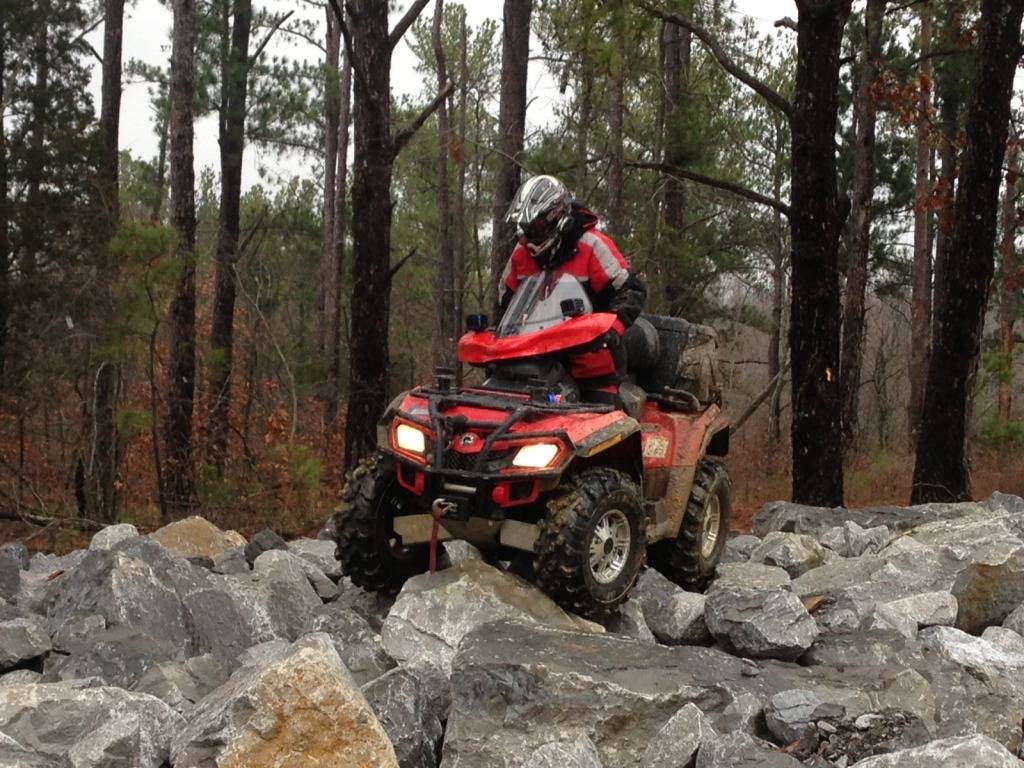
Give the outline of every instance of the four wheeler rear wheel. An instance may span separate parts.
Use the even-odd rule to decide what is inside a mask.
[[[403,512],[403,499],[393,470],[380,454],[375,454],[360,462],[350,473],[341,495],[341,503],[335,517],[337,536],[337,555],[344,573],[357,585],[365,589],[386,594],[396,594],[407,579],[428,570],[429,551],[426,545],[403,546],[393,527],[394,518]]]
[[[713,576],[728,536],[731,513],[731,484],[726,468],[720,461],[704,458],[697,467],[692,490],[676,539],[660,542],[651,548],[651,564],[685,589],[699,591],[704,589]]]
[[[592,468],[584,471],[562,484],[548,503],[546,517],[540,524],[541,531],[535,547],[535,567],[538,585],[564,608],[581,615],[598,619],[613,614],[628,595],[644,563],[646,548],[646,524],[639,488],[627,475],[609,468]]]

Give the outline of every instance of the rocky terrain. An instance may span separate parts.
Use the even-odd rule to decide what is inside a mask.
[[[619,616],[605,628],[566,613],[529,584],[488,564],[467,544],[448,545],[446,570],[412,579],[393,603],[355,588],[340,575],[331,540],[283,541],[267,530],[248,540],[193,517],[143,537],[129,524],[103,529],[87,549],[59,557],[28,553],[19,543],[0,546],[0,766],[26,768],[183,768],[277,766],[444,768],[702,768],[832,766],[867,768],[1024,768],[1021,755],[1024,678],[1024,499],[998,494],[984,503],[848,511],[769,504],[756,517],[753,534],[732,538],[717,577],[705,595],[686,593],[649,569]]]

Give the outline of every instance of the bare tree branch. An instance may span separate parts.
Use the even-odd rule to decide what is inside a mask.
[[[402,267],[415,256],[417,252],[417,248],[413,247],[405,256],[392,266],[389,272],[388,279],[392,281]]]
[[[395,137],[393,141],[393,151],[396,156],[426,121],[441,105],[455,89],[455,82],[449,82],[445,89],[435,97],[434,101],[429,105],[404,129],[399,132]]]
[[[274,35],[285,21],[293,15],[294,11],[289,11],[280,16],[275,22],[261,43],[257,47],[255,51],[249,59],[250,66],[257,61],[268,44]]]
[[[354,56],[354,51],[351,34],[348,26],[345,20],[345,15],[339,3],[339,0],[328,0],[329,4],[340,27],[345,42],[346,54],[352,65],[354,71],[363,88],[368,88],[368,79],[363,69],[361,61]]]
[[[785,365],[772,379],[764,390],[752,401],[744,412],[731,426],[731,431],[734,435],[741,428],[774,391],[777,385],[788,371],[791,366],[791,362],[787,361]]]
[[[768,85],[752,75],[735,62],[729,55],[718,40],[709,32],[692,21],[676,14],[665,11],[644,0],[634,0],[635,4],[642,8],[652,15],[662,20],[685,28],[698,38],[711,53],[723,69],[764,98],[768,103],[782,112],[788,117],[792,115],[792,106],[788,100]]]
[[[413,24],[430,0],[416,0],[396,25],[389,35],[389,45],[393,49],[398,45],[408,28]]]
[[[794,31],[798,30],[797,24],[791,17],[787,16],[774,21],[774,27],[779,28],[785,27]]]
[[[773,208],[788,217],[791,210],[787,203],[761,194],[748,188],[735,183],[711,177],[669,164],[664,163],[642,162],[635,161],[624,164],[628,167],[652,170],[658,171],[667,175],[691,181],[709,187],[725,191],[759,204]]]

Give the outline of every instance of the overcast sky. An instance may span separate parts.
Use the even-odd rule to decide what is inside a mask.
[[[139,0],[134,8],[127,8],[124,29],[124,60],[138,59],[156,65],[166,64],[169,54],[171,12],[156,0]],[[157,144],[146,84],[126,83],[122,101],[120,145],[137,156],[151,159],[156,153]],[[766,33],[774,32],[772,22],[784,16],[796,17],[795,0],[736,0],[737,13],[751,18]],[[544,66],[536,63],[531,65],[529,81],[531,108],[527,116],[528,125],[543,123],[545,107],[558,97],[557,87]],[[396,50],[393,58],[392,87],[396,93],[418,95],[422,77],[414,71],[414,56],[404,41]],[[208,116],[196,123],[195,159],[197,173],[206,167],[217,168],[219,164],[215,117]],[[281,164],[276,158],[262,157],[257,149],[248,146],[243,174],[243,185],[246,189],[259,180],[257,170],[260,163],[272,162],[278,169],[299,174],[310,172],[309,162],[297,159]],[[271,52],[311,61],[320,58],[321,54],[309,44],[279,33],[268,48]],[[471,26],[476,26],[487,18],[502,20],[502,0],[465,0]],[[268,0],[264,5],[276,10],[292,10],[313,18],[317,15],[306,4],[281,0]],[[100,70],[97,62],[93,68],[91,87],[95,104],[99,104]],[[102,26],[91,35],[92,45],[99,51],[102,46]],[[432,14],[432,4],[423,11],[424,15]]]

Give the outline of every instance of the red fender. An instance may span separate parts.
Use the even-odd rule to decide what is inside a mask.
[[[499,338],[492,330],[466,333],[458,342],[459,361],[472,365],[485,365],[498,361],[546,355],[584,345],[595,340],[612,329],[618,318],[614,313],[594,313],[570,319],[553,327],[528,334]]]

